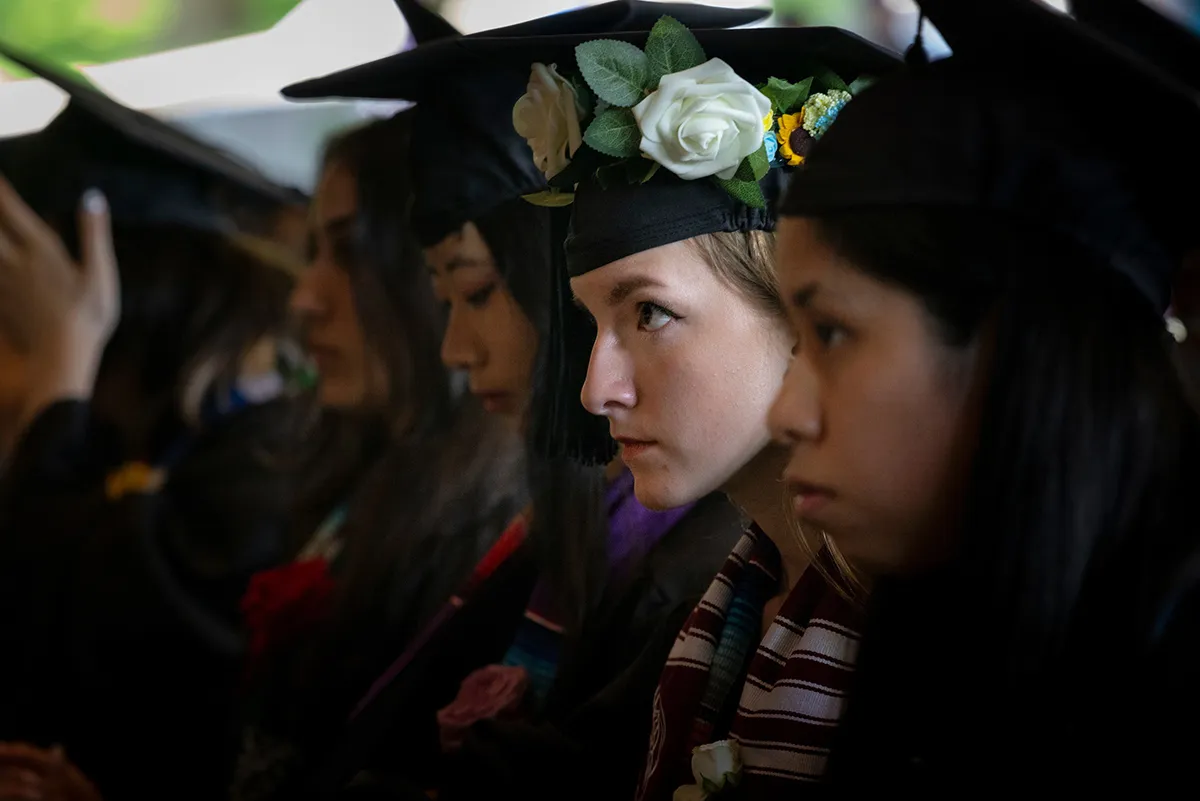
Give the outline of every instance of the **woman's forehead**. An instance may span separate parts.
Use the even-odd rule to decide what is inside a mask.
[[[635,290],[643,288],[674,288],[681,285],[695,287],[702,284],[697,283],[714,277],[710,268],[695,248],[685,241],[666,245],[631,255],[571,279],[572,290],[578,295],[586,294],[590,298],[603,299],[607,297],[610,302],[619,303]]]

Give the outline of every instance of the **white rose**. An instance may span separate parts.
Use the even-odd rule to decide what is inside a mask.
[[[764,119],[771,110],[771,101],[720,59],[712,59],[702,65],[662,77],[658,89],[632,109],[642,135],[640,147],[644,153],[680,177],[689,180],[715,175],[723,180],[732,178],[743,159],[758,150],[763,144]]]
[[[526,139],[533,152],[536,165],[549,179],[563,170],[582,143],[582,136],[575,90],[556,70],[555,66],[536,63],[533,67],[525,95],[520,98],[513,109],[513,124],[517,133]]]

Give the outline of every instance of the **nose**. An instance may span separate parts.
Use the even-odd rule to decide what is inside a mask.
[[[581,393],[581,400],[584,406],[591,414],[599,416],[611,416],[612,412],[620,408],[632,408],[638,402],[634,385],[632,364],[613,336],[601,332],[593,345],[586,378]]]
[[[302,319],[307,319],[321,316],[327,312],[327,305],[324,299],[324,294],[321,289],[320,269],[316,264],[301,272],[289,298],[289,308],[293,314]]]
[[[483,365],[486,360],[486,354],[468,321],[464,319],[464,314],[458,304],[451,304],[440,351],[441,360],[449,369],[468,370],[477,369]]]
[[[816,374],[803,356],[798,355],[792,361],[768,413],[768,425],[774,439],[781,444],[793,446],[805,441],[812,441],[821,438],[823,427],[819,388]]]

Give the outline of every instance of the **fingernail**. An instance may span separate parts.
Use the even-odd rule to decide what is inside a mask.
[[[105,195],[98,189],[94,188],[90,188],[82,195],[82,205],[87,212],[93,214],[99,214],[105,212],[108,207],[107,201]]]

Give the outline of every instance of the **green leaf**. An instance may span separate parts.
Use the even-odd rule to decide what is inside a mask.
[[[795,84],[778,78],[772,77],[766,86],[760,88],[764,95],[770,99],[775,112],[781,114],[788,113],[794,108],[802,105],[807,99],[810,92],[812,81],[811,77]]]
[[[831,70],[827,69],[821,69],[813,77],[813,79],[819,87],[818,91],[827,92],[833,90],[850,91],[850,87],[835,73]]]
[[[593,40],[576,46],[576,59],[584,80],[597,96],[615,106],[631,107],[643,98],[648,84],[649,68],[646,54],[630,43],[613,40]]]
[[[598,152],[616,158],[626,158],[638,156],[640,152],[641,133],[632,111],[624,108],[611,108],[596,116],[583,135],[585,143]]]
[[[770,169],[765,144],[756,151],[742,161],[735,175],[733,180],[751,181],[755,182],[760,181]]]
[[[766,199],[758,183],[751,181],[714,179],[719,186],[739,201],[752,208],[766,208]]]
[[[861,76],[850,84],[848,91],[855,96],[876,82],[875,76]]]
[[[555,208],[567,206],[572,204],[574,199],[574,194],[571,192],[565,192],[551,189],[546,191],[523,195],[522,199],[536,206]]]
[[[704,50],[695,36],[686,26],[670,16],[663,16],[653,27],[648,37],[645,50],[649,66],[649,88],[656,89],[662,76],[690,69],[706,62],[706,56]]]
[[[593,112],[593,98],[591,90],[583,79],[578,76],[571,75],[566,78],[567,82],[571,85],[575,92],[577,112],[580,120],[586,119]]]
[[[651,167],[641,180],[640,183],[644,184],[650,181],[657,173],[662,166],[657,162],[651,162]]]

